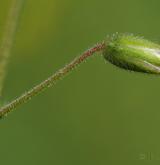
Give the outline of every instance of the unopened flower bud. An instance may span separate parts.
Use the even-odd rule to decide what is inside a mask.
[[[106,47],[103,52],[104,58],[113,64],[119,67],[124,69],[129,70],[140,72],[155,74],[160,74],[160,46],[157,44],[149,41],[140,37],[137,37],[133,35],[120,34],[116,34],[106,40]]]

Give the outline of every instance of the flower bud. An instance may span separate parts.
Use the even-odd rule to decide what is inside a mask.
[[[103,54],[104,58],[113,64],[121,68],[128,70],[139,72],[155,74],[160,74],[160,46],[157,44],[149,41],[140,37],[137,37],[133,35],[120,34],[116,33],[116,34],[106,40],[106,47],[103,52]]]

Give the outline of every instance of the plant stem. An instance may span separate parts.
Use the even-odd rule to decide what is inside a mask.
[[[3,84],[5,77],[6,73],[6,69],[8,61],[10,55],[11,49],[12,48],[15,36],[17,27],[19,20],[19,18],[23,4],[24,0],[12,0],[12,1],[8,15],[7,21],[5,26],[5,30],[3,34],[2,41],[0,48],[0,97],[2,94]]]
[[[74,69],[80,64],[90,57],[96,52],[102,51],[105,47],[105,43],[103,42],[96,45],[82,54],[82,55],[76,58],[70,63],[61,69],[59,70],[54,74],[47,79],[42,82],[38,85],[34,87],[30,90],[19,97],[11,102],[0,109],[0,117],[6,116],[8,113],[16,108],[20,105],[29,101],[33,97],[41,92],[45,89],[54,85],[55,85],[55,83],[66,75]]]

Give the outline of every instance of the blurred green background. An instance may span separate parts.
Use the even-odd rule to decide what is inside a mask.
[[[26,104],[22,106],[16,111],[0,122],[0,163],[3,165],[72,165],[104,165],[108,164],[115,165],[138,165],[149,164],[154,165],[159,164],[160,160],[160,78],[157,76],[151,76],[127,72],[119,69],[104,61],[101,57],[95,56],[86,63],[82,64],[79,68],[57,84],[54,88],[49,89]],[[3,102],[7,102],[40,82],[70,61],[82,52],[94,44],[104,39],[106,35],[118,32],[130,32],[155,41],[160,41],[160,12],[159,8],[160,4],[160,0],[68,0],[26,0],[18,30],[15,43],[13,48],[4,89]],[[0,0],[0,36],[2,36],[8,10],[10,6],[11,0]]]

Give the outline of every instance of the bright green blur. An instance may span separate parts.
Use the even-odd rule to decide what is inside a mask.
[[[18,109],[3,120],[0,121],[0,161],[1,165],[148,165],[146,164],[155,165],[160,163],[160,77],[150,75],[127,72],[106,63],[102,56],[95,56],[82,65],[58,83],[55,87],[46,91]],[[18,96],[40,82],[94,44],[105,39],[107,35],[110,35],[116,32],[123,33],[128,32],[158,42],[160,41],[160,0],[95,0],[26,0],[24,11],[21,17],[21,22],[17,34],[9,65],[2,102],[4,103]],[[0,39],[2,34],[6,16],[9,8],[10,0],[0,0]]]
[[[124,69],[133,71],[140,72],[155,74],[160,74],[160,47],[159,45],[147,40],[130,34],[131,35],[125,34],[119,34],[117,33],[106,39],[106,48],[103,53],[105,59],[109,61],[113,64],[119,67]]]

